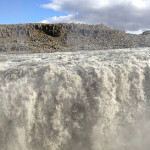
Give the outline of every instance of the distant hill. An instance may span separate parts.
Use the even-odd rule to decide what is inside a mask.
[[[59,23],[61,24],[26,24],[4,25],[0,25],[0,52],[48,52],[65,51],[88,50],[114,49],[123,48],[146,47],[150,47],[150,31],[146,31],[139,35],[130,34],[123,31],[109,28],[102,24],[98,25],[75,24],[73,23],[69,24],[65,24]]]

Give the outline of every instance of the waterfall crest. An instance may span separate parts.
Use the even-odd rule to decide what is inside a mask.
[[[150,48],[143,48],[141,49],[126,49],[118,50],[96,51],[70,52],[64,53],[42,54],[0,55],[0,149],[5,150],[93,150],[149,150],[150,145],[149,141],[150,135],[149,127],[150,123]]]

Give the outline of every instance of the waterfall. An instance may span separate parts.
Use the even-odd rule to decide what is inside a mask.
[[[129,49],[92,51],[69,52],[63,53],[59,52],[51,54],[46,53],[40,54],[0,54],[0,150],[149,150],[150,144],[150,83],[150,48]]]

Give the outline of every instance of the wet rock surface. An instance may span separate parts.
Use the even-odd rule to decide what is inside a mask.
[[[145,31],[143,34],[139,35],[129,34],[119,30],[111,29],[102,24],[100,25],[95,25],[77,24],[71,23],[73,24],[63,24],[27,24],[5,25],[0,25],[0,52],[9,52],[13,53],[24,52],[47,52],[66,51],[89,50],[94,50],[122,48],[145,47],[150,47],[150,36],[149,31]]]

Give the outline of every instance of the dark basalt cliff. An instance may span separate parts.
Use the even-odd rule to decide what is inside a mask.
[[[123,31],[119,30],[111,29],[103,25],[104,24],[98,25],[93,25],[77,24],[71,23],[73,24],[28,24],[6,25],[0,25],[0,52],[13,52],[11,53],[18,52],[46,52],[65,51],[88,50],[112,49],[117,48],[123,48],[144,47],[150,47],[150,31],[146,31],[140,35],[128,34]]]

